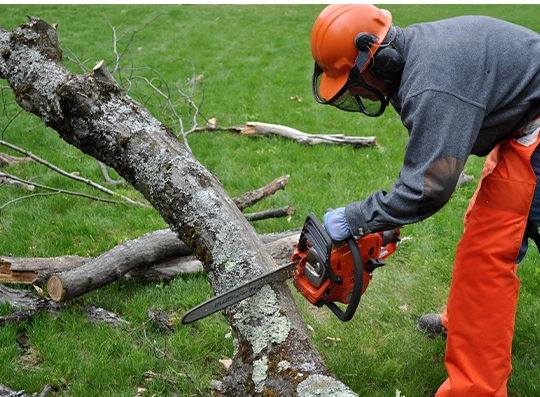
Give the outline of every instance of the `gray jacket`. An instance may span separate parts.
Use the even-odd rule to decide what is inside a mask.
[[[406,61],[398,92],[393,97],[391,103],[398,113],[409,134],[403,166],[397,179],[389,192],[378,190],[362,201],[350,203],[345,209],[345,216],[353,234],[368,233],[391,229],[423,220],[441,209],[449,200],[457,184],[459,176],[469,155],[486,156],[497,143],[507,138],[540,113],[540,35],[526,28],[490,17],[464,16],[435,22],[416,24],[399,30],[395,45]]]

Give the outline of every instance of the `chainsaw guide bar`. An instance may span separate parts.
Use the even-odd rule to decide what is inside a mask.
[[[297,265],[299,261],[295,261],[282,266],[276,270],[256,278],[239,287],[219,295],[195,307],[187,312],[182,319],[182,324],[188,324],[198,320],[224,309],[249,297],[257,293],[261,288],[270,283],[277,281],[284,281],[293,277]]]

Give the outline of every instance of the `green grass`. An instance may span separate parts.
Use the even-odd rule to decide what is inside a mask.
[[[304,146],[286,139],[246,137],[223,132],[194,133],[187,138],[196,157],[221,180],[231,197],[262,186],[285,174],[291,175],[287,188],[253,207],[250,212],[293,204],[298,211],[289,219],[264,220],[253,224],[259,233],[282,231],[301,226],[310,210],[321,216],[326,208],[343,206],[380,188],[389,189],[398,174],[408,134],[393,110],[376,120],[317,105],[310,94],[313,62],[309,52],[310,28],[323,5],[0,5],[0,25],[9,31],[26,21],[26,14],[59,24],[58,35],[66,56],[73,54],[90,69],[98,58],[113,62],[111,25],[116,27],[120,49],[125,49],[134,30],[138,30],[124,59],[135,67],[148,66],[158,71],[171,86],[188,91],[187,78],[204,75],[194,98],[201,111],[200,126],[214,116],[223,127],[254,121],[281,124],[311,133],[340,133],[359,136],[376,136],[380,148],[355,149],[345,146]],[[57,315],[43,314],[30,321],[0,329],[0,382],[14,389],[38,393],[46,382],[54,387],[54,396],[135,396],[138,387],[146,388],[148,396],[210,396],[209,381],[224,376],[218,360],[234,354],[229,326],[219,314],[185,327],[178,322],[173,334],[165,334],[148,324],[145,312],[152,307],[165,310],[175,319],[213,294],[204,274],[181,276],[167,283],[148,283],[131,280],[119,281],[75,300],[72,307]],[[446,377],[443,363],[445,344],[442,339],[428,340],[415,330],[416,321],[423,313],[443,310],[447,296],[455,247],[462,230],[462,218],[475,187],[474,182],[457,189],[449,204],[432,218],[403,230],[405,241],[383,269],[378,269],[353,321],[342,323],[325,309],[314,309],[296,293],[298,304],[312,330],[311,337],[333,372],[361,396],[394,396],[398,388],[406,397],[431,396]],[[166,226],[155,210],[120,204],[107,204],[65,195],[31,198],[7,206],[0,214],[0,255],[47,257],[61,255],[96,256],[124,241]],[[538,337],[540,262],[534,246],[518,270],[522,283],[513,354],[514,370],[509,383],[510,397],[538,396],[540,345]],[[9,125],[18,108],[14,104],[0,109],[0,138],[24,148],[70,172],[101,182],[101,173],[95,161],[64,142],[34,116],[22,113]],[[487,14],[540,30],[537,5],[402,5],[386,5],[398,26],[464,14]],[[107,197],[90,188],[61,177],[38,164],[19,164],[2,170],[38,183]],[[130,323],[115,328],[89,323],[83,308],[90,304],[114,311]],[[0,205],[27,194],[23,189],[0,187]],[[465,171],[479,178],[483,160],[471,157]],[[110,188],[136,200],[141,195],[129,187]],[[156,117],[167,121],[154,102],[147,104]],[[147,370],[162,375],[162,379],[144,377]],[[71,71],[81,73],[79,66],[65,61]],[[189,129],[191,116],[185,113],[184,125]],[[10,313],[12,309],[2,304],[0,314]]]

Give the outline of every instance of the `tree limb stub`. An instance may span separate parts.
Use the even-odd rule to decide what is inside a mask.
[[[252,227],[224,190],[218,179],[201,165],[169,129],[151,115],[145,108],[125,94],[121,87],[102,73],[103,63],[90,75],[73,75],[63,65],[56,30],[39,18],[31,17],[11,33],[0,29],[0,77],[6,79],[13,90],[17,103],[24,109],[38,116],[67,142],[114,169],[141,193],[156,209],[171,228],[196,254],[203,264],[214,292],[218,294],[277,267]],[[253,391],[252,395],[313,395],[322,388],[342,397],[356,395],[330,372],[308,337],[305,325],[287,285],[279,283],[264,288],[252,297],[225,310],[227,320],[235,332],[239,347],[224,383],[228,395],[245,395],[246,388]],[[271,371],[267,368],[280,368],[278,361],[287,361],[287,369]]]
[[[284,189],[291,175],[285,175],[276,179],[269,184],[259,189],[253,190],[244,194],[240,197],[232,199],[234,202],[241,211],[253,205],[257,202],[273,194],[279,190]]]
[[[263,211],[255,213],[245,214],[246,219],[250,221],[254,221],[271,218],[275,218],[286,217],[292,215],[296,212],[296,208],[293,206],[287,206],[279,208]]]

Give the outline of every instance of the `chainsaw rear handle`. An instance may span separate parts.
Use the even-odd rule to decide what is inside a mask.
[[[360,301],[363,289],[363,264],[361,254],[356,240],[351,236],[346,240],[354,263],[354,285],[350,300],[345,311],[341,310],[333,301],[325,304],[341,321],[345,322],[352,319],[356,311]]]

